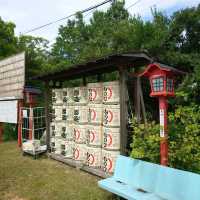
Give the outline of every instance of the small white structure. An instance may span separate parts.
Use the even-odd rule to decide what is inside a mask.
[[[34,156],[36,158],[37,155],[42,153],[46,151],[47,150],[46,139],[46,133],[44,108],[42,107],[36,107],[32,108],[22,108],[21,112],[22,112],[22,130],[22,149],[24,153],[30,154]],[[31,136],[32,138],[29,137]]]

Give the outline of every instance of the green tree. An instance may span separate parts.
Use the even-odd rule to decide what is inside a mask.
[[[29,83],[29,78],[33,76],[35,76],[41,74],[41,72],[45,64],[48,63],[48,58],[49,54],[48,47],[48,41],[45,39],[40,37],[26,36],[22,35],[20,36],[19,36],[17,45],[18,51],[25,51],[26,53],[26,80],[28,85]]]
[[[0,18],[0,59],[4,58],[13,54],[17,52],[17,38],[14,33],[14,31],[15,25],[13,23],[9,22],[5,22]]]

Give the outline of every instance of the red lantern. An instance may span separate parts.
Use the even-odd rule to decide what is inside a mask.
[[[151,91],[150,96],[153,97],[158,97],[159,99],[160,122],[160,136],[161,138],[160,149],[161,165],[168,165],[168,146],[167,119],[167,107],[168,109],[167,97],[173,97],[175,96],[174,89],[175,76],[180,74],[184,74],[185,73],[172,67],[167,66],[160,63],[152,63],[146,68],[144,72],[138,75],[140,76],[144,76],[149,78],[151,87]]]

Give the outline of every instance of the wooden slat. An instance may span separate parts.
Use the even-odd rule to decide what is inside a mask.
[[[120,151],[122,155],[127,155],[127,143],[128,133],[127,129],[128,117],[127,98],[127,69],[125,68],[121,68],[119,69],[120,81]]]
[[[45,114],[46,130],[46,137],[47,149],[50,150],[50,110],[49,106],[51,105],[51,91],[49,86],[49,82],[47,82],[49,81],[45,82],[45,89],[44,93],[45,101]]]
[[[51,153],[50,152],[49,157],[55,160],[63,163],[68,165],[79,169],[87,172],[102,178],[107,178],[112,175],[109,175],[111,174],[106,173],[100,169],[98,168],[93,168],[85,165],[81,162],[79,161],[75,161],[69,158],[65,158],[65,157],[61,155],[58,155]]]

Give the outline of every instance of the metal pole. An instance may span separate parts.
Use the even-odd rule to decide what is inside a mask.
[[[30,102],[29,113],[30,111],[29,116],[29,140],[32,140],[33,138],[33,108],[31,103]]]
[[[168,164],[168,141],[167,124],[167,110],[168,106],[167,99],[166,97],[159,97],[159,103],[160,119],[160,135],[161,139],[160,144],[160,159],[161,165],[167,166]]]

